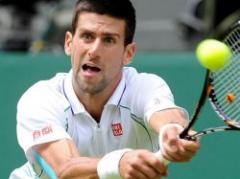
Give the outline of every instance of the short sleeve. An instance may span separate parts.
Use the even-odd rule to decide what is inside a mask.
[[[20,145],[23,149],[26,154],[29,149],[33,146],[38,144],[45,143],[65,138],[70,139],[70,137],[65,129],[66,123],[66,115],[65,113],[66,109],[69,105],[67,101],[62,94],[57,91],[49,85],[47,81],[39,82],[26,91],[20,99],[17,106],[17,135],[18,141]]]

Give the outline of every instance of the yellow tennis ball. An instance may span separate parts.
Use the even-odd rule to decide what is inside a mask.
[[[208,69],[212,71],[216,71],[220,69],[226,65],[229,61],[231,57],[231,51],[228,46],[224,43],[214,39],[206,39],[199,43],[199,44],[196,49],[196,54],[199,61],[201,65]]]

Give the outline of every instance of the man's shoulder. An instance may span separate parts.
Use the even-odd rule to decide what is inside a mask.
[[[161,83],[165,83],[165,81],[158,75],[153,73],[143,72],[139,72],[133,67],[125,67],[124,70],[124,76],[128,85],[132,84],[137,85],[137,84],[142,85],[146,84]]]
[[[65,103],[66,100],[63,93],[64,87],[64,81],[67,75],[67,73],[57,73],[55,76],[47,80],[42,80],[37,82],[30,87],[24,92],[19,101],[18,104],[20,103],[25,105],[29,104],[29,105],[33,104],[37,106],[42,104],[48,105],[48,104],[57,102],[58,103]]]
[[[37,92],[39,95],[39,91],[41,93],[47,92],[50,92],[46,94],[52,95],[51,94],[51,92],[62,92],[63,88],[64,81],[67,75],[67,73],[57,73],[55,76],[49,79],[43,80],[41,80],[32,85],[29,89],[27,89],[25,93],[32,93]]]

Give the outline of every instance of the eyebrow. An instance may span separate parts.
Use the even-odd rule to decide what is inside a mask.
[[[120,38],[120,35],[117,33],[111,33],[107,32],[102,34],[105,36],[114,36],[118,38]]]
[[[110,32],[102,32],[104,33],[100,33],[104,36],[114,36],[120,38],[120,35],[118,33]],[[91,30],[84,28],[83,28],[79,29],[80,34],[81,33],[84,32],[91,33],[95,34],[95,32]]]

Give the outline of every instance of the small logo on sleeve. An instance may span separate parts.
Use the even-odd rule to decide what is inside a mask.
[[[114,123],[116,124],[112,124],[112,129],[114,137],[115,136],[119,136],[123,134],[123,131],[121,123]]]
[[[33,139],[35,139],[39,138],[43,136],[45,136],[53,132],[52,127],[50,126],[48,126],[41,129],[32,131],[34,132],[31,134],[33,135]]]

